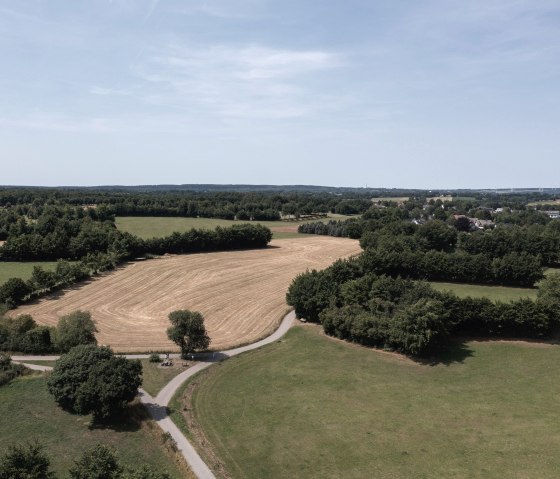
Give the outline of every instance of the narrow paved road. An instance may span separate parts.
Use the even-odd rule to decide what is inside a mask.
[[[215,479],[214,475],[185,436],[172,421],[168,414],[167,406],[180,386],[191,377],[215,363],[244,352],[256,349],[278,340],[291,328],[296,314],[292,311],[284,317],[278,329],[271,335],[255,343],[230,350],[213,353],[205,353],[194,356],[200,362],[173,378],[154,398],[142,389],[139,390],[139,396],[141,401],[147,409],[152,419],[156,421],[163,431],[168,432],[176,442],[179,449],[195,475],[200,479]],[[51,370],[51,367],[28,364],[24,361],[57,360],[60,356],[13,356],[11,360],[25,365],[31,369],[45,371]],[[147,358],[149,355],[125,355],[130,359],[136,359]],[[180,355],[172,355],[178,357]]]

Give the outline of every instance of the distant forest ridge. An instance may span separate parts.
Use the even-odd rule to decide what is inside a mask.
[[[554,188],[508,188],[486,189],[414,189],[359,187],[344,187],[309,185],[264,185],[236,184],[184,184],[178,185],[166,184],[158,185],[136,185],[132,186],[120,185],[76,186],[52,186],[0,185],[0,189],[45,189],[79,191],[110,191],[133,192],[177,192],[181,191],[198,192],[297,192],[324,193],[359,193],[390,197],[424,195],[428,192],[434,196],[447,194],[460,196],[461,195],[487,193],[501,194],[530,193],[560,194],[560,187]]]

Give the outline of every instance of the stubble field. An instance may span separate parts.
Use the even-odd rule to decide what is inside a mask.
[[[119,352],[133,352],[154,350],[165,351],[176,350],[176,346],[167,339],[166,330],[169,325],[167,317],[170,312],[179,309],[198,310],[204,315],[213,350],[220,350],[255,341],[273,330],[286,310],[285,294],[290,283],[297,274],[311,268],[319,269],[329,266],[336,259],[359,253],[360,247],[356,240],[319,236],[312,236],[295,239],[273,240],[268,249],[171,256],[131,264],[90,282],[15,309],[11,315],[30,314],[40,324],[55,325],[60,316],[79,309],[90,311],[99,331],[97,338],[100,344],[109,345]]]

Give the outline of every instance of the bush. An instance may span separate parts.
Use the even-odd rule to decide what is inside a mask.
[[[161,361],[160,355],[157,353],[151,353],[149,357],[149,362],[154,363],[160,363]]]
[[[9,383],[13,379],[18,376],[23,375],[27,370],[23,365],[17,364],[12,363],[11,357],[5,354],[0,354],[0,386]]]

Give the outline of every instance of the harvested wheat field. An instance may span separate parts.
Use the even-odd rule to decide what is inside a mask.
[[[285,294],[293,278],[307,269],[326,267],[339,258],[358,253],[360,249],[358,242],[350,239],[321,236],[274,240],[267,249],[171,256],[133,263],[116,271],[77,287],[16,309],[11,315],[30,314],[39,324],[56,325],[58,317],[78,309],[90,311],[99,331],[97,338],[100,344],[109,345],[119,352],[134,352],[156,350],[176,350],[175,345],[166,338],[166,329],[169,325],[167,316],[172,310],[183,309],[199,310],[204,315],[211,340],[211,348],[217,350],[255,341],[273,330],[287,309]]]

